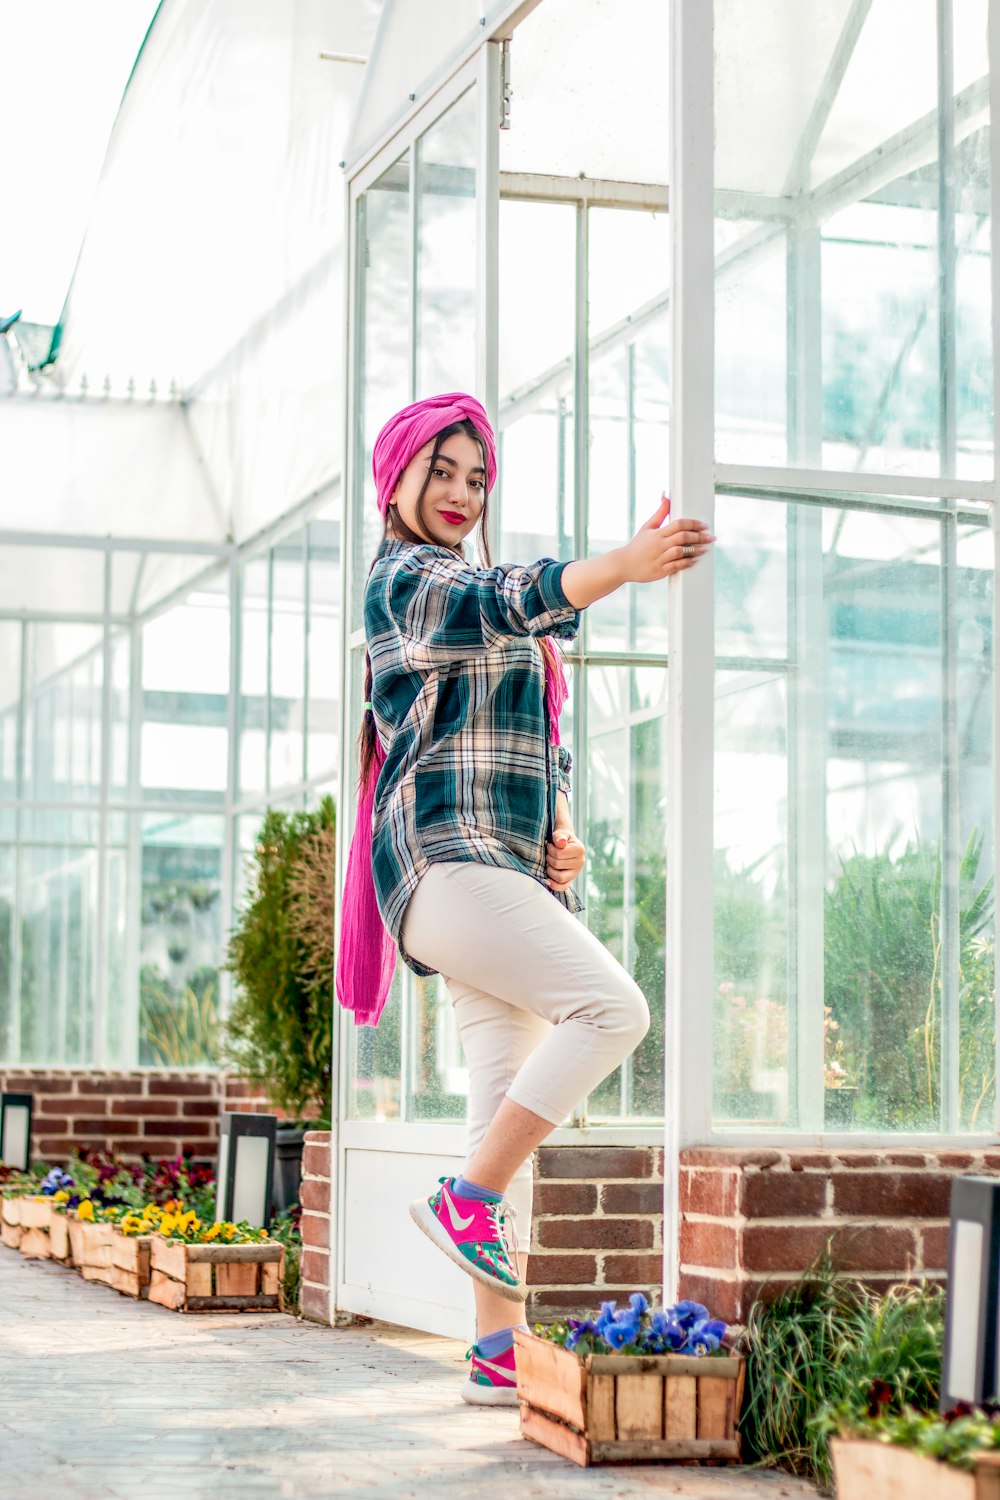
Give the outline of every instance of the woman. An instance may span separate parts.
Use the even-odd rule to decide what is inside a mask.
[[[572,889],[586,854],[575,834],[568,800],[570,757],[558,739],[558,713],[567,692],[554,637],[571,640],[579,628],[581,610],[627,583],[654,583],[695,565],[714,541],[701,521],[668,521],[667,499],[629,543],[605,555],[563,564],[546,559],[527,566],[489,566],[488,498],[496,477],[494,436],[485,411],[472,397],[453,392],[416,403],[393,416],[375,441],[373,468],[385,533],[364,592],[364,618],[368,652],[359,813],[348,866],[338,964],[338,994],[360,1023],[376,1023],[387,993],[396,951],[418,975],[442,974],[453,1002],[469,1074],[469,1154],[462,1173],[410,1207],[417,1225],[474,1281],[478,1329],[464,1400],[479,1404],[516,1404],[512,1331],[524,1324],[526,1258],[530,1233],[533,1150],[640,1043],[650,1023],[646,1001],[629,975],[575,916],[581,905]],[[476,531],[483,568],[469,566],[462,545]],[[519,1251],[512,1231],[516,1215],[525,1243]]]

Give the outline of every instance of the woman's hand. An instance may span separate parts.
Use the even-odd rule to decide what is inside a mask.
[[[583,868],[586,856],[585,847],[570,827],[556,825],[552,840],[546,845],[546,864],[547,884],[552,891],[561,892],[567,890]]]
[[[703,521],[680,519],[664,525],[670,511],[670,500],[664,495],[657,510],[620,552],[626,582],[641,583],[656,581],[693,566],[704,556],[715,539]]]
[[[626,545],[599,556],[573,561],[564,566],[561,576],[562,589],[571,607],[582,609],[613,593],[624,584],[660,581],[695,565],[715,541],[704,522],[697,520],[678,520],[664,526],[670,511],[670,500],[664,495],[657,510]]]

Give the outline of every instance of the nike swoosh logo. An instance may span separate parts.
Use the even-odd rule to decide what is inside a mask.
[[[461,1232],[467,1229],[473,1222],[475,1216],[474,1212],[464,1219],[458,1212],[446,1187],[442,1186],[443,1199],[448,1211],[452,1227],[457,1232]]]
[[[476,1356],[476,1363],[482,1368],[489,1371],[505,1380],[512,1385],[516,1383],[515,1372],[485,1359],[480,1356]]]

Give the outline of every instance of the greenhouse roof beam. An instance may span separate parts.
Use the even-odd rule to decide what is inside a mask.
[[[584,203],[588,206],[630,209],[655,213],[669,211],[669,191],[664,185],[534,173],[500,172],[500,198],[532,201]]]
[[[854,0],[814,102],[812,110],[801,135],[783,187],[783,196],[796,198],[806,190],[813,159],[872,5],[872,0]]]

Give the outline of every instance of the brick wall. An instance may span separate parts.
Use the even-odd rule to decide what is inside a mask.
[[[30,1093],[34,1096],[31,1154],[36,1159],[62,1163],[75,1150],[114,1151],[127,1160],[138,1160],[141,1156],[164,1157],[188,1151],[197,1156],[215,1156],[217,1148],[220,1101],[219,1075],[212,1070],[198,1073],[157,1071],[103,1072],[85,1068],[0,1068],[0,1090]]]
[[[331,1177],[331,1137],[329,1131],[311,1131],[306,1134],[303,1156],[303,1176],[301,1192],[302,1216],[301,1224],[302,1242],[300,1308],[304,1317],[320,1323],[330,1323]]]
[[[636,1289],[659,1299],[663,1256],[663,1150],[655,1147],[543,1146],[536,1152],[533,1239],[528,1276],[530,1289],[527,1319],[543,1321],[596,1309],[603,1298],[624,1299]]]
[[[904,1149],[802,1150],[743,1150],[715,1147],[689,1149],[681,1155],[680,1208],[681,1295],[694,1297],[731,1322],[743,1322],[754,1298],[771,1295],[795,1281],[831,1240],[836,1264],[841,1271],[878,1288],[909,1277],[942,1281],[946,1273],[950,1188],[953,1175],[1000,1171],[1000,1150],[973,1151]]]

